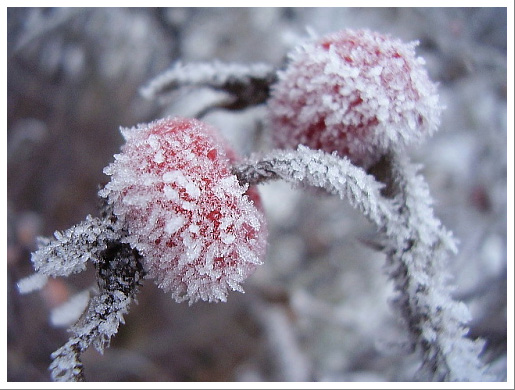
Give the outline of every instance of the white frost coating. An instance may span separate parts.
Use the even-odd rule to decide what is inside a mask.
[[[170,234],[174,234],[175,233],[182,227],[183,227],[186,221],[181,215],[173,217],[167,221],[164,229],[166,233]]]
[[[447,231],[433,214],[432,201],[427,184],[418,173],[419,167],[410,163],[405,157],[399,157],[393,168],[400,187],[399,204],[404,206],[397,220],[389,220],[385,229],[388,240],[388,249],[396,250],[391,254],[389,267],[399,296],[397,302],[402,313],[408,320],[416,342],[423,346],[424,360],[420,373],[422,380],[475,381],[488,381],[494,379],[487,374],[486,368],[479,358],[483,345],[482,340],[471,340],[466,337],[468,329],[465,325],[470,319],[470,313],[465,305],[452,299],[450,288],[447,283],[445,264],[449,252],[457,252],[456,244],[451,233]],[[410,243],[410,249],[403,251],[397,248],[407,247],[406,243]],[[417,331],[421,331],[421,335],[417,337]]]
[[[191,233],[198,234],[199,234],[200,230],[200,229],[199,225],[197,225],[191,224],[188,228],[188,229]]]
[[[52,311],[51,320],[55,326],[67,325],[79,319],[70,329],[73,334],[66,344],[51,355],[53,360],[50,366],[52,379],[58,381],[77,381],[83,379],[82,364],[79,356],[91,345],[101,351],[117,331],[119,323],[123,321],[123,314],[127,313],[129,304],[136,291],[136,287],[141,276],[137,260],[132,249],[119,246],[125,235],[122,218],[112,219],[108,207],[103,210],[106,214],[106,218],[93,218],[87,215],[86,220],[64,231],[55,233],[52,239],[38,238],[38,250],[32,254],[32,261],[37,274],[20,281],[19,286],[24,293],[41,287],[49,277],[64,276],[85,270],[88,259],[99,266],[97,276],[101,293],[90,300],[87,291],[74,296],[68,302]],[[81,315],[89,301],[89,307],[84,316]],[[120,256],[113,256],[112,249]],[[109,261],[109,267],[103,267]]]
[[[176,300],[194,302],[198,300],[225,301],[228,290],[241,290],[240,284],[254,271],[264,254],[266,230],[264,216],[247,194],[253,194],[252,199],[258,198],[255,191],[239,184],[231,169],[227,148],[214,129],[200,121],[180,118],[169,118],[136,128],[122,131],[127,140],[118,158],[105,170],[112,178],[101,193],[113,205],[113,213],[125,221],[129,235],[123,240],[139,251],[144,259],[144,265],[149,275],[155,279],[158,286],[171,293]],[[166,158],[160,165],[155,162],[155,149],[162,151]],[[248,247],[244,252],[240,251],[241,246]]]
[[[38,250],[32,254],[32,260],[35,270],[40,274],[50,276],[65,276],[85,270],[87,261],[90,260],[94,261],[98,260],[99,253],[106,249],[107,241],[119,239],[121,232],[114,229],[110,223],[99,218],[93,218],[87,215],[86,220],[62,232],[56,232],[52,240],[40,237],[38,239]]]
[[[183,182],[186,180],[180,171],[170,171],[172,172],[167,172],[162,175],[163,182],[168,183],[173,182],[177,182],[177,184],[182,184],[181,181]]]
[[[180,197],[179,196],[179,192],[174,188],[170,186],[164,186],[163,190],[165,197],[169,200],[174,201],[178,201]]]
[[[154,156],[153,160],[155,161],[153,162],[159,163],[157,164],[164,162],[164,156],[162,151],[160,149]]]
[[[176,170],[167,172],[163,175],[163,180],[165,183],[169,183],[173,182],[181,188],[182,188],[192,197],[196,199],[200,196],[200,191],[199,187],[195,184],[191,178],[189,180],[181,171]]]
[[[150,145],[152,149],[157,150],[159,149],[159,142],[157,137],[153,135],[150,135],[147,141],[149,145]]]
[[[60,348],[51,354],[52,362],[49,367],[53,381],[67,382],[79,380],[82,370],[82,364],[80,361],[80,354],[91,345],[101,353],[103,352],[105,346],[109,344],[110,338],[117,333],[120,323],[124,323],[123,315],[128,313],[128,307],[132,300],[131,298],[119,292],[114,291],[107,293],[103,293],[92,298],[85,314],[76,324],[71,327],[71,331],[74,335]]]
[[[233,243],[235,240],[235,236],[230,234],[223,234],[222,232],[221,237],[222,242],[228,245]]]

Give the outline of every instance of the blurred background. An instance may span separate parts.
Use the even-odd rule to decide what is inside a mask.
[[[286,52],[311,33],[322,34],[345,28],[368,28],[410,41],[421,41],[416,53],[425,58],[431,78],[437,82],[445,108],[440,131],[412,154],[430,185],[437,215],[460,241],[460,253],[448,261],[456,298],[467,303],[472,314],[470,335],[487,340],[484,357],[500,380],[506,380],[507,234],[507,29],[505,8],[167,8],[9,8],[7,12],[8,49],[7,188],[8,197],[7,266],[8,275],[7,364],[9,381],[49,381],[50,354],[67,341],[67,331],[50,325],[49,312],[69,297],[94,283],[94,268],[69,278],[52,280],[42,292],[20,296],[15,283],[32,272],[30,254],[35,248],[35,237],[67,228],[98,212],[97,189],[108,179],[102,172],[122,143],[119,126],[129,127],[173,114],[187,115],[198,109],[199,102],[214,98],[208,90],[182,91],[166,102],[145,101],[138,89],[178,60],[185,62],[218,60],[244,63],[263,62],[282,67]],[[269,248],[265,264],[244,284],[246,294],[230,293],[227,304],[177,304],[148,279],[104,356],[90,348],[82,357],[88,381],[411,381],[420,360],[401,348],[408,336],[388,302],[393,296],[392,286],[383,272],[384,256],[366,244],[374,239],[374,228],[345,202],[330,196],[292,189],[281,182],[260,186],[270,231]],[[212,111],[203,119],[219,127],[242,155],[269,148],[261,126],[262,106],[236,112]]]

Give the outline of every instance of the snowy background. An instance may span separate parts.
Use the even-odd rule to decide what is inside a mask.
[[[15,282],[32,272],[29,253],[35,249],[35,237],[68,228],[98,210],[97,187],[108,179],[102,172],[122,143],[119,126],[129,127],[171,114],[189,115],[203,102],[216,98],[207,90],[187,91],[164,105],[144,100],[138,89],[176,61],[266,62],[280,67],[288,50],[311,33],[320,35],[345,28],[367,28],[399,37],[405,41],[420,40],[417,54],[425,58],[432,79],[438,81],[441,98],[446,107],[439,132],[419,149],[412,151],[413,159],[421,163],[434,198],[436,214],[460,241],[460,253],[448,263],[456,285],[455,297],[467,303],[472,311],[471,335],[488,341],[484,357],[501,381],[506,379],[507,150],[506,10],[500,8],[460,9],[332,8],[91,9],[8,9],[8,178],[8,264],[8,381],[48,381],[49,355],[67,340],[67,330],[50,325],[49,311],[94,282],[94,268],[70,278],[53,280],[41,293],[19,296]],[[384,256],[367,244],[374,240],[374,230],[361,215],[339,199],[313,192],[294,190],[279,182],[260,186],[271,234],[266,262],[244,285],[246,294],[231,293],[227,303],[177,304],[150,281],[146,281],[125,322],[102,357],[92,349],[83,356],[86,378],[91,381],[394,381],[411,380],[419,362],[416,355],[406,353],[401,347],[407,336],[391,306],[392,286],[383,272]],[[238,112],[212,111],[204,119],[220,128],[242,155],[269,148],[260,126],[261,107]]]

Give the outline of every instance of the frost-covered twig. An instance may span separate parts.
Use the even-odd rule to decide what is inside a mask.
[[[52,378],[57,381],[83,381],[84,377],[80,355],[91,345],[101,352],[110,339],[117,331],[119,325],[123,320],[123,315],[127,313],[129,304],[136,295],[138,286],[144,274],[140,255],[127,244],[121,242],[125,233],[119,220],[113,215],[110,207],[104,206],[101,217],[86,216],[86,220],[62,232],[55,232],[53,239],[39,238],[39,249],[32,254],[32,262],[37,273],[21,280],[18,284],[21,293],[27,293],[42,288],[49,277],[68,276],[85,270],[88,261],[92,262],[97,270],[97,281],[100,292],[90,300],[88,308],[76,324],[69,330],[74,334],[67,343],[53,353],[50,367]]]
[[[56,231],[53,239],[38,237],[38,249],[32,256],[32,260],[35,269],[38,273],[53,277],[60,276],[66,276],[84,271],[88,260],[97,261],[101,252],[105,249],[108,241],[112,241],[120,238],[120,230],[110,224],[99,218],[94,218],[88,215],[84,221],[62,232]]]
[[[380,195],[383,184],[376,181],[373,176],[369,175],[361,168],[354,165],[346,158],[342,158],[317,150],[312,150],[301,145],[296,151],[274,151],[259,159],[235,166],[233,171],[241,183],[254,184],[273,179],[281,179],[296,185],[301,184],[313,187],[323,188],[328,192],[350,201],[352,205],[360,210],[378,226],[383,226],[392,218],[393,202],[385,199]]]
[[[236,110],[263,103],[269,97],[269,87],[276,77],[275,69],[268,64],[260,63],[247,65],[215,61],[206,63],[195,63],[183,64],[179,62],[168,70],[152,80],[140,90],[141,94],[149,100],[155,100],[175,90],[185,87],[206,87],[227,93],[229,98],[220,103],[221,108]]]
[[[128,307],[135,296],[144,273],[139,254],[127,244],[121,244],[117,242],[110,242],[102,255],[102,259],[96,263],[98,284],[101,292],[92,299],[86,312],[78,322],[71,329],[74,336],[69,339],[67,343],[52,354],[53,361],[50,367],[53,381],[84,381],[83,367],[80,359],[80,354],[92,345],[100,352],[108,345],[111,337],[116,334],[120,323],[124,322],[123,315],[128,313]]]
[[[240,284],[255,270],[265,252],[267,231],[257,192],[247,186],[240,186],[236,177],[230,174],[231,164],[238,157],[219,136],[216,129],[196,120],[183,118],[169,118],[143,126],[122,130],[127,142],[110,166],[104,172],[113,178],[99,193],[104,202],[99,218],[88,216],[86,220],[63,232],[56,232],[53,239],[40,239],[39,249],[31,255],[36,273],[19,282],[20,291],[26,293],[42,288],[49,277],[64,276],[85,270],[87,262],[91,261],[97,269],[97,281],[100,292],[91,299],[85,314],[71,329],[73,335],[65,345],[52,354],[52,379],[60,381],[78,381],[84,379],[80,354],[92,345],[101,352],[117,330],[138,290],[139,283],[145,273],[154,278],[159,287],[170,292],[177,301],[225,301],[229,290],[244,292]],[[68,314],[81,313],[84,306]],[[58,312],[58,323],[63,321]]]
[[[445,229],[433,213],[429,189],[422,176],[417,174],[418,168],[405,157],[396,156],[391,166],[391,173],[398,189],[396,196],[399,218],[389,221],[384,231],[389,268],[389,275],[394,282],[398,296],[395,302],[406,322],[414,343],[423,352],[423,363],[418,376],[423,380],[470,381],[493,380],[486,373],[485,365],[478,359],[484,345],[481,340],[474,341],[466,337],[468,330],[465,325],[472,318],[465,303],[453,301],[448,283],[449,276],[444,267],[449,253],[457,251],[455,242],[450,232]]]
[[[38,250],[33,253],[31,259],[36,273],[17,282],[20,293],[27,293],[41,289],[46,283],[49,277],[67,276],[84,271],[88,261],[96,262],[100,257],[101,252],[106,249],[107,242],[120,239],[122,230],[115,218],[99,218],[88,215],[84,221],[62,232],[56,231],[53,238],[37,237]]]
[[[390,276],[394,281],[398,296],[396,303],[407,325],[413,344],[421,350],[423,357],[422,367],[419,372],[422,380],[478,381],[491,379],[485,374],[485,367],[478,357],[484,343],[465,338],[468,331],[465,325],[470,319],[467,306],[452,300],[443,267],[448,253],[456,251],[456,246],[451,234],[443,227],[432,211],[432,203],[427,184],[417,172],[417,168],[405,158],[393,155],[390,160],[388,197],[381,194],[382,184],[362,169],[353,165],[346,159],[300,146],[297,151],[275,151],[257,160],[236,166],[234,171],[241,183],[255,183],[281,178],[291,183],[318,187],[346,199],[376,225],[383,238],[383,250],[387,254]]]

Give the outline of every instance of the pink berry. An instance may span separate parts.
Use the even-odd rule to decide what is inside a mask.
[[[402,147],[423,139],[437,130],[441,111],[435,84],[431,82],[424,67],[424,59],[415,57],[416,42],[406,44],[397,39],[366,30],[344,30],[324,37],[316,41],[305,44],[289,56],[289,63],[284,71],[279,72],[279,80],[272,88],[272,95],[268,104],[273,142],[279,147],[296,148],[299,144],[349,157],[356,164],[367,166],[379,159],[388,150]]]
[[[123,220],[128,232],[126,241],[143,255],[145,267],[149,275],[155,279],[158,286],[171,293],[177,301],[225,301],[228,289],[243,291],[240,285],[255,269],[264,255],[266,243],[266,226],[256,190],[240,186],[236,178],[231,172],[231,164],[237,157],[213,127],[195,119],[173,118],[158,121],[130,129],[121,129],[126,143],[111,165],[105,169],[105,173],[111,176],[111,180],[100,193],[113,205],[114,214]]]

